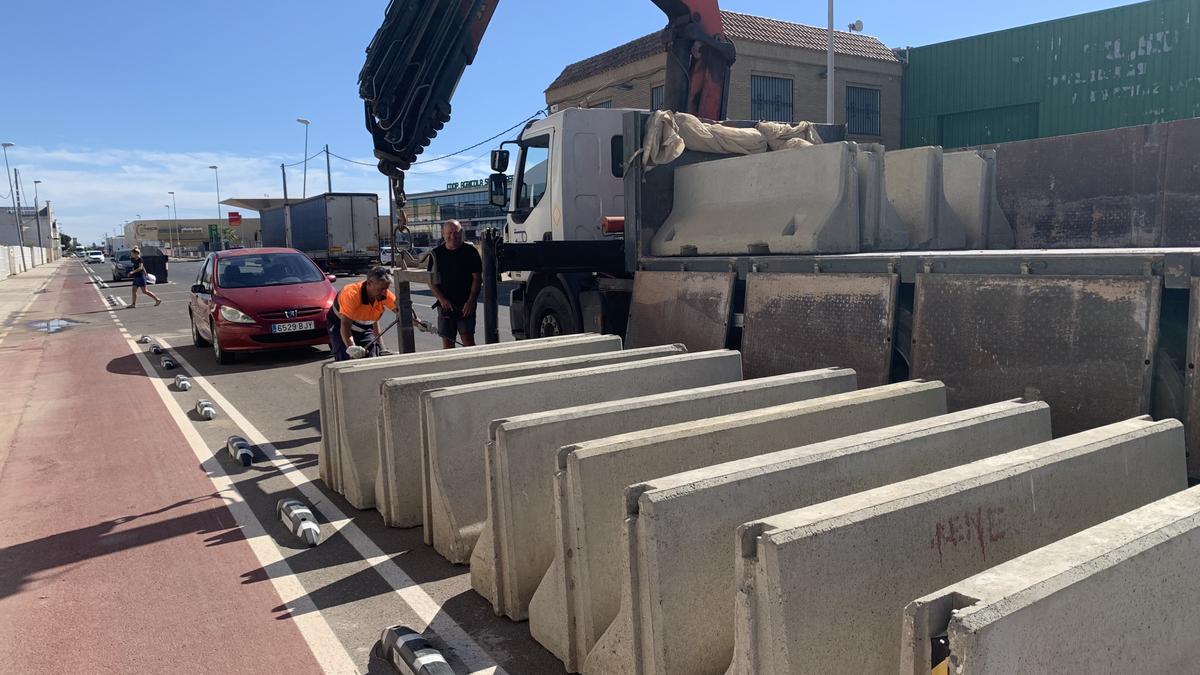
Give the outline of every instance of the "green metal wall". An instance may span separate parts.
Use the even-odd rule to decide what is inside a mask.
[[[903,146],[933,145],[950,148],[1066,134],[1200,116],[1200,0],[1153,0],[1135,4],[908,50],[908,64],[904,79]]]

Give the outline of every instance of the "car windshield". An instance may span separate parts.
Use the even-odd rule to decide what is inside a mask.
[[[131,252],[122,252],[117,255],[117,260],[123,262],[127,262],[131,260]]]
[[[217,260],[218,283],[221,288],[246,288],[317,282],[323,280],[324,276],[314,263],[305,256],[298,253],[263,253],[224,258]]]

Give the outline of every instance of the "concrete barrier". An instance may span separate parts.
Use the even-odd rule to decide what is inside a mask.
[[[899,251],[908,249],[908,230],[887,197],[885,171],[885,147],[880,144],[860,144],[857,149],[856,166],[858,176],[859,208],[861,227],[860,238],[862,251]]]
[[[943,154],[943,182],[946,201],[950,209],[963,226],[967,249],[999,249],[1012,248],[1014,239],[1013,230],[998,203],[995,178],[996,150],[968,150]]]
[[[1050,411],[1046,403],[1012,401],[990,405],[695,470],[634,485],[626,489],[627,516],[624,525],[629,575],[625,578],[620,613],[589,655],[584,672],[723,673],[733,658],[733,600],[736,590],[733,548],[738,524],[1051,440]]]
[[[910,600],[1186,487],[1182,426],[1175,419],[1159,422],[1136,418],[739,526],[738,589],[735,604],[735,649],[732,673],[894,673],[899,666],[903,610]]]
[[[530,376],[423,392],[421,396],[421,426],[425,443],[425,470],[421,484],[425,490],[425,536],[439,554],[455,563],[467,563],[487,516],[484,454],[491,420],[538,411],[709,385],[741,378],[740,354],[735,351],[717,350],[558,373]]]
[[[842,142],[707,161],[674,169],[674,207],[649,245],[654,256],[700,255],[736,255],[778,253],[837,253],[858,252],[860,245],[857,175],[855,164],[856,144]]]
[[[622,574],[622,524],[625,514],[624,491],[627,486],[661,476],[946,413],[946,393],[940,382],[913,381],[615,436],[564,447],[559,452],[555,482],[560,527],[555,561],[539,586],[530,605],[531,634],[566,663],[569,671],[577,668],[618,613]],[[560,649],[564,637],[569,635],[568,650]]]
[[[377,431],[376,482],[377,505],[387,525],[394,527],[413,527],[424,523],[423,511],[424,435],[421,419],[421,395],[424,391],[474,383],[488,382],[516,377],[596,367],[675,355],[687,351],[680,345],[665,345],[656,347],[582,355],[556,359],[522,362],[387,379],[380,386],[380,401],[374,427]]]
[[[486,455],[488,519],[471,558],[472,588],[491,601],[496,611],[518,621],[527,618],[528,603],[554,557],[557,530],[554,521],[554,476],[558,449],[564,445],[609,435],[733,413],[855,390],[856,377],[852,370],[831,368],[746,381],[739,381],[655,395],[535,413],[492,421]]]
[[[907,226],[910,249],[960,249],[965,247],[966,236],[962,225],[946,202],[943,185],[943,158],[942,147],[928,146],[885,152],[885,171],[887,195],[899,218]]]
[[[905,610],[901,673],[930,674],[930,638],[944,633],[948,637],[951,672],[975,675],[1016,672],[1165,673],[1194,671],[1200,653],[1195,638],[1200,629],[1200,590],[1194,582],[1200,565],[1200,488],[1193,488],[1168,497],[987,570],[911,603]]]
[[[336,491],[344,495],[355,508],[369,508],[374,505],[375,464],[378,453],[375,421],[379,405],[379,387],[382,380],[392,377],[506,364],[518,362],[615,351],[622,347],[618,336],[579,335],[568,338],[499,344],[456,350],[407,354],[326,364],[322,369],[322,439],[330,439],[326,452],[319,460],[322,478]]]

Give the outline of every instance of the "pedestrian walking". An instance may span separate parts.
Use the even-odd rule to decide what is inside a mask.
[[[331,350],[335,361],[343,361],[351,358],[349,350],[354,347],[365,350],[364,356],[378,356],[382,351],[379,321],[386,309],[397,311],[396,298],[390,290],[392,279],[390,271],[384,267],[376,267],[370,271],[364,281],[346,285],[337,294],[327,317],[328,330]]]
[[[129,306],[131,309],[136,307],[138,293],[139,287],[143,294],[148,296],[155,301],[155,306],[161,305],[162,300],[148,289],[147,274],[141,255],[140,249],[135,247],[131,252],[131,278],[132,300]]]
[[[464,244],[462,226],[457,220],[447,220],[442,227],[443,243],[432,250],[428,268],[434,273],[430,288],[437,301],[435,305],[438,311],[438,333],[442,339],[443,349],[451,349],[455,347],[456,334],[463,346],[475,346],[476,304],[481,285],[482,271],[481,257],[473,246]]]

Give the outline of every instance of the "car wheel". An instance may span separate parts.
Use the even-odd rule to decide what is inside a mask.
[[[576,333],[580,331],[566,295],[557,286],[547,286],[539,291],[534,301],[531,312],[529,338],[550,337],[560,335]]]
[[[210,343],[202,337],[197,328],[194,321],[191,310],[189,308],[189,322],[191,329],[193,344],[195,347],[200,348],[208,347]]]
[[[210,322],[210,329],[212,337],[211,342],[215,359],[218,364],[225,365],[231,365],[234,361],[234,354],[226,351],[220,347],[219,336],[214,323]]]

